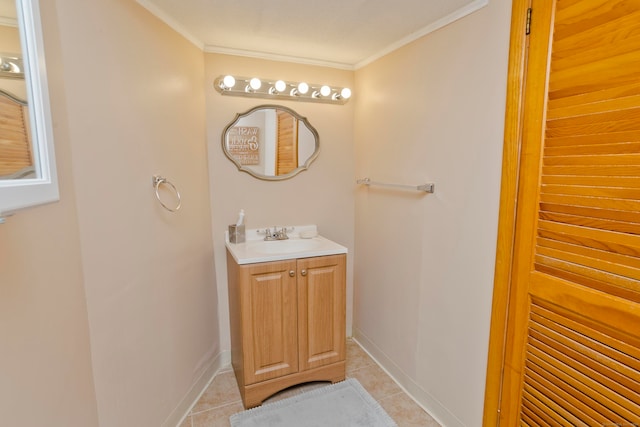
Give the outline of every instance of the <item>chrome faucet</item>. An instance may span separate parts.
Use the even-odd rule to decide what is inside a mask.
[[[268,227],[265,231],[265,236],[264,240],[267,241],[280,240],[284,240],[289,239],[288,235],[287,234],[287,227],[283,227],[279,230],[274,226],[272,231]]]

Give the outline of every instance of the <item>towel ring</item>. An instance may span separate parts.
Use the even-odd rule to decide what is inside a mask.
[[[181,198],[180,194],[175,185],[163,177],[158,175],[153,175],[152,182],[155,189],[155,195],[162,207],[171,212],[177,212],[181,207]],[[159,187],[163,184],[165,184],[172,188],[177,198],[177,206],[173,209],[167,206],[161,199],[159,192]]]

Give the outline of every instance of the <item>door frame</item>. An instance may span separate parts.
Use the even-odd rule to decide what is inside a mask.
[[[484,405],[483,427],[499,426],[505,353],[507,346],[507,322],[510,316],[511,302],[513,295],[511,287],[518,189],[519,184],[520,152],[522,141],[524,101],[528,47],[527,20],[528,11],[531,7],[531,0],[513,0],[511,22],[504,137],[498,231],[493,294]]]

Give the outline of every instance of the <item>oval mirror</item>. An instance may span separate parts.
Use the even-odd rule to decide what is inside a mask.
[[[306,119],[287,107],[272,105],[261,105],[241,114],[237,114],[235,118],[224,130],[222,136],[222,145],[224,153],[239,169],[261,179],[268,180],[280,180],[290,178],[308,168],[319,152],[319,137],[317,132]]]

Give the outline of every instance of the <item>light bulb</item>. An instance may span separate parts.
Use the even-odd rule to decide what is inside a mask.
[[[276,81],[274,86],[277,92],[284,92],[286,89],[287,85],[283,80],[280,80]]]
[[[297,88],[299,93],[302,94],[306,94],[309,90],[309,86],[307,83],[303,82],[299,83]]]
[[[229,89],[233,87],[234,87],[236,82],[234,77],[230,75],[228,75],[224,77],[222,81],[223,87],[223,89]]]
[[[331,89],[329,86],[325,85],[323,85],[320,89],[320,94],[325,97],[330,95],[331,93]]]
[[[348,88],[343,88],[340,93],[341,97],[344,99],[348,99],[350,98],[352,94],[350,89]]]
[[[252,78],[249,83],[250,88],[254,90],[259,90],[262,84],[259,78]]]

